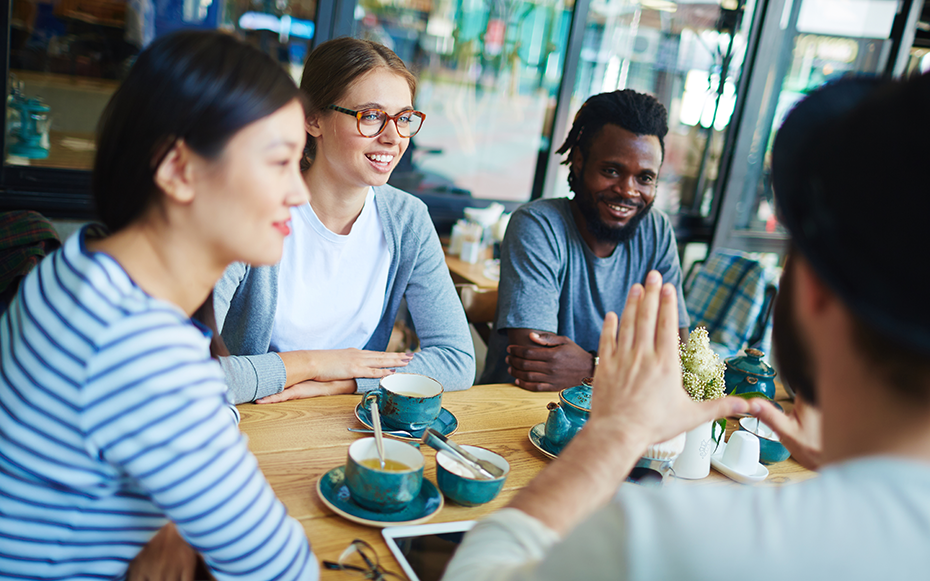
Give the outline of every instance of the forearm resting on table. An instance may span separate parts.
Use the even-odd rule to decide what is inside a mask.
[[[557,459],[515,497],[508,507],[480,522],[467,536],[447,569],[442,581],[456,581],[468,579],[481,579],[487,581],[520,581],[545,578],[545,571],[538,570],[539,563],[550,553],[550,549],[590,515],[610,501],[639,457],[645,445],[605,422],[600,425],[589,422]]]
[[[313,351],[307,350],[300,350],[296,351],[280,352],[278,354],[285,366],[286,374],[285,388],[289,387],[301,382],[315,380],[320,374],[320,370],[318,367]]]

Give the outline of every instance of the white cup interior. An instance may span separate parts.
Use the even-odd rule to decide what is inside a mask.
[[[756,418],[752,417],[741,418],[740,423],[744,429],[752,433],[761,438],[774,441],[779,441],[780,439],[778,435],[768,426]]]
[[[509,472],[509,463],[501,456],[489,450],[474,446],[464,445],[459,446],[480,459],[488,461],[502,469],[505,473],[499,478],[505,478]],[[439,451],[436,455],[436,460],[443,468],[452,473],[465,478],[473,479],[477,479],[469,468],[460,465],[451,455],[444,451]]]
[[[380,385],[385,389],[396,393],[409,394],[415,394],[420,397],[431,397],[443,392],[442,385],[434,379],[423,375],[413,374],[396,373],[380,379]]]
[[[424,466],[425,461],[422,453],[416,448],[404,442],[390,439],[383,439],[385,458],[400,462],[410,467],[411,471],[417,470]],[[359,463],[364,460],[371,459],[379,459],[374,438],[365,438],[353,442],[349,448],[349,454],[353,460]]]
[[[737,431],[732,434],[723,454],[723,463],[732,469],[740,473],[747,474],[754,474],[759,460],[760,454],[759,441],[755,435],[742,431]]]

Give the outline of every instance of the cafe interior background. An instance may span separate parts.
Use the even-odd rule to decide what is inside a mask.
[[[298,81],[308,50],[331,38],[348,35],[372,39],[391,47],[421,79],[415,106],[429,117],[391,178],[391,183],[424,199],[441,235],[447,235],[465,208],[500,202],[509,210],[530,199],[569,195],[562,157],[555,154],[582,102],[593,94],[625,87],[654,94],[669,110],[670,126],[656,204],[673,218],[684,266],[724,247],[754,253],[774,267],[785,250],[785,234],[773,214],[769,153],[774,132],[790,107],[807,92],[829,80],[851,72],[902,75],[930,69],[930,6],[919,0],[531,0],[11,0],[0,16],[0,46],[7,98],[0,171],[0,211],[31,208],[49,216],[64,237],[94,216],[89,191],[94,129],[103,108],[142,48],[155,37],[179,28],[223,29],[235,32],[278,59]]]

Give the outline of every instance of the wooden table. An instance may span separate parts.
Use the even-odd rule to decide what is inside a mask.
[[[498,288],[498,279],[488,278],[485,274],[484,258],[473,264],[463,261],[457,256],[446,253],[445,256],[446,262],[453,280],[454,284],[471,284],[476,286],[481,290],[492,290],[496,291]]]
[[[346,427],[363,427],[353,414],[359,395],[341,395],[264,405],[240,404],[241,429],[249,438],[249,445],[268,481],[291,515],[302,523],[318,559],[336,560],[345,547],[355,538],[363,539],[376,548],[382,563],[388,570],[403,574],[382,540],[379,529],[365,527],[345,520],[331,512],[317,496],[316,484],[321,475],[345,462],[349,444],[366,435],[347,432]],[[502,493],[489,504],[472,508],[458,506],[447,500],[444,507],[430,522],[440,522],[476,519],[502,507],[550,461],[529,442],[528,430],[547,417],[546,403],[559,399],[556,393],[531,393],[510,385],[484,385],[444,395],[444,406],[456,415],[460,425],[453,437],[457,443],[484,446],[500,454],[510,463],[511,470]],[[790,460],[769,467],[770,475],[763,485],[777,485],[804,480],[814,475]],[[712,484],[740,486],[713,470],[708,478],[695,482],[676,480],[668,485]],[[424,477],[435,483],[435,451],[423,446],[426,463]],[[343,572],[321,570],[321,579],[346,579]],[[728,433],[735,429],[736,421],[729,421]],[[791,402],[782,402],[788,409]]]

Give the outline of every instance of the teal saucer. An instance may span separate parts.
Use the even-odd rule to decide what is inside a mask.
[[[552,449],[545,437],[545,423],[541,423],[532,427],[529,433],[529,439],[534,446],[547,457],[553,459],[557,457],[558,453],[552,450]]]
[[[442,495],[434,484],[423,478],[420,494],[403,510],[393,513],[382,513],[362,508],[351,499],[351,494],[344,480],[344,466],[339,466],[322,475],[317,485],[317,491],[322,501],[337,514],[353,522],[368,526],[379,527],[420,524],[429,520],[442,509],[444,503]]]
[[[445,436],[450,436],[458,429],[458,420],[450,411],[443,407],[437,419],[432,423],[430,427]],[[370,411],[359,403],[355,409],[355,415],[359,421],[369,428],[373,428]],[[390,436],[393,438],[408,441],[419,441],[425,430],[406,430],[416,437],[410,438],[402,436]],[[382,421],[382,430],[391,430],[391,428],[384,426]]]

